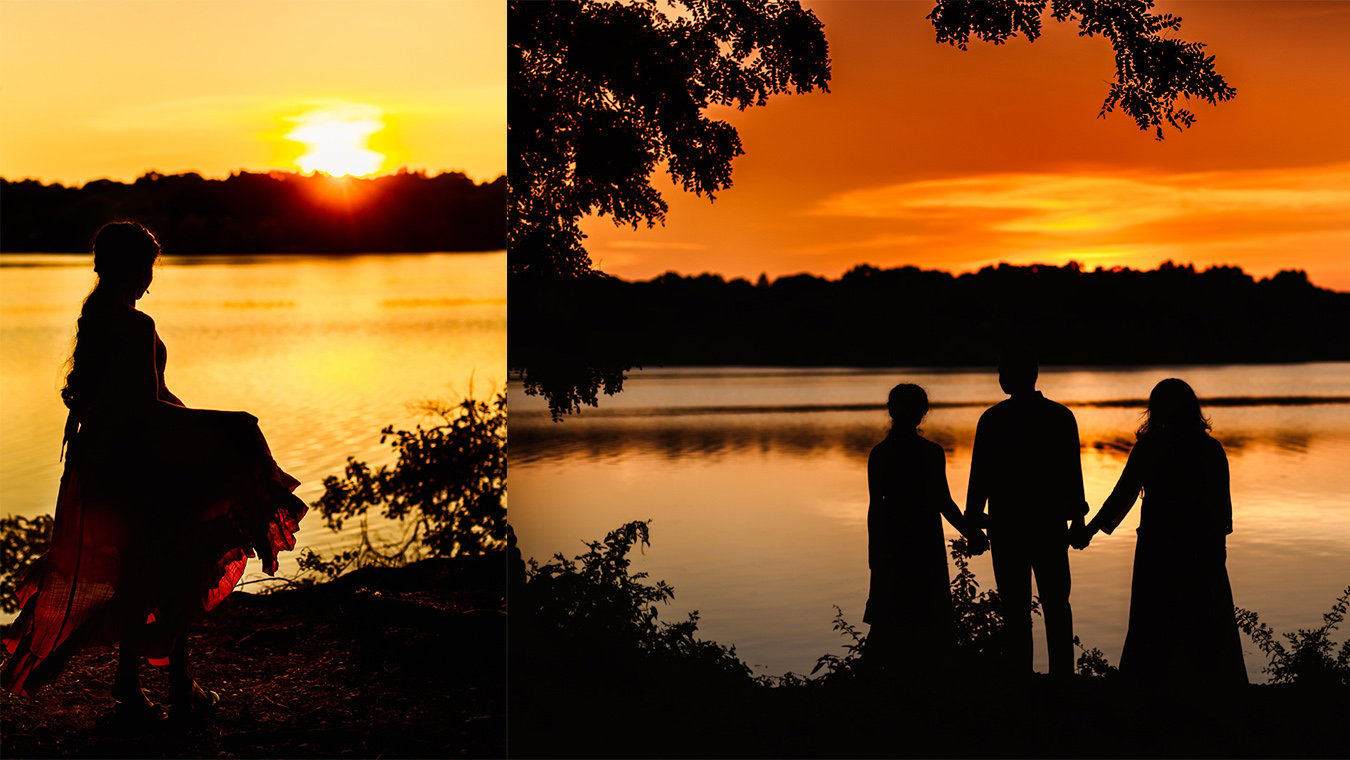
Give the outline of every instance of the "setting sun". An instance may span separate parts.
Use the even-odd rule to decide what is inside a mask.
[[[344,104],[313,109],[291,120],[298,125],[285,135],[287,139],[305,144],[307,150],[294,161],[305,172],[323,172],[333,176],[358,175],[369,175],[379,170],[385,161],[385,155],[369,149],[367,142],[371,135],[385,128],[381,110],[373,106],[358,104]]]

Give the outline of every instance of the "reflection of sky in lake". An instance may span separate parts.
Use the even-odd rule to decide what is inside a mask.
[[[880,404],[890,386],[903,380],[921,382],[936,405],[922,429],[946,448],[951,493],[962,506],[975,424],[984,407],[1002,398],[992,372],[663,370],[636,373],[623,392],[580,416],[552,424],[539,400],[512,390],[512,515],[525,555],[542,559],[558,551],[577,553],[582,539],[594,539],[627,520],[653,517],[653,544],[638,561],[640,568],[675,585],[678,597],[667,615],[700,609],[704,636],[729,644],[764,672],[809,671],[816,657],[839,646],[829,623],[836,603],[858,624],[867,590],[865,457],[888,423]],[[1250,405],[1206,408],[1231,460],[1236,532],[1229,540],[1229,563],[1237,604],[1256,610],[1280,632],[1315,625],[1350,579],[1350,403],[1309,405]],[[1182,376],[1206,396],[1350,396],[1350,364],[1300,366],[1043,371],[1040,386],[1051,398],[1072,402],[1080,426],[1086,493],[1095,510],[1120,474],[1148,390],[1162,377]],[[1114,536],[1100,536],[1086,552],[1072,552],[1076,633],[1118,662],[1127,616],[1137,506]],[[1264,660],[1248,642],[1248,669],[1258,681]],[[993,583],[987,556],[972,563],[981,581]],[[764,407],[824,407],[837,411],[764,411]],[[1136,406],[1093,406],[1094,402],[1132,400]],[[1038,640],[1038,667],[1045,668]]]
[[[158,266],[148,295],[137,305],[154,319],[168,350],[167,385],[190,406],[249,411],[257,416],[279,465],[303,482],[297,493],[309,503],[320,495],[324,476],[340,474],[349,455],[377,464],[391,460],[390,447],[379,443],[379,429],[389,424],[407,428],[424,419],[411,405],[430,398],[454,399],[472,390],[481,398],[503,387],[505,379],[505,258],[503,253],[343,256],[301,256],[165,258]],[[4,424],[0,428],[0,512],[30,516],[52,511],[63,466],[56,460],[66,413],[59,398],[80,305],[94,282],[88,255],[0,255],[0,395]],[[334,537],[313,514],[304,520],[298,543],[326,552],[352,537]]]

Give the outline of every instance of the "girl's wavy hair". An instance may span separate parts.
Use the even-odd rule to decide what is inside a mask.
[[[1169,378],[1161,381],[1151,391],[1143,420],[1137,431],[1137,437],[1142,438],[1150,434],[1173,433],[1201,433],[1211,430],[1210,420],[1204,416],[1196,392],[1184,381],[1177,378]]]
[[[61,393],[62,400],[69,409],[77,409],[88,390],[88,384],[95,379],[85,377],[80,368],[89,364],[88,345],[82,350],[80,336],[95,318],[91,305],[96,304],[104,283],[118,282],[143,273],[153,267],[162,249],[153,233],[140,223],[128,221],[106,223],[95,235],[92,246],[94,269],[98,279],[82,305],[69,367]]]

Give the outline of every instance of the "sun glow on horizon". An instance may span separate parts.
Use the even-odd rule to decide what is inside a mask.
[[[294,161],[305,172],[321,172],[334,176],[364,176],[376,173],[384,164],[386,156],[369,148],[367,142],[371,135],[384,129],[383,112],[378,107],[362,104],[339,104],[319,107],[288,119],[297,125],[285,135],[286,139],[301,143],[306,146],[306,151]]]

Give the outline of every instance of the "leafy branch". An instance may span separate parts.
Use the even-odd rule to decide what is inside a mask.
[[[324,480],[324,494],[314,503],[330,530],[339,531],[349,519],[360,519],[360,544],[327,559],[306,548],[299,559],[302,572],[315,572],[330,579],[350,568],[370,565],[399,566],[420,553],[445,557],[500,551],[506,547],[506,397],[503,392],[490,402],[468,399],[454,405],[439,401],[427,402],[422,408],[440,419],[440,424],[408,430],[382,429],[380,443],[388,443],[397,453],[396,463],[376,468],[349,456],[343,477],[331,476]],[[391,543],[378,545],[371,538],[368,521],[372,513],[406,525],[403,537]]]
[[[1344,620],[1350,604],[1350,587],[1347,587],[1328,612],[1323,614],[1323,626],[1283,634],[1283,643],[1270,626],[1261,622],[1255,612],[1235,606],[1238,627],[1270,658],[1263,671],[1270,674],[1272,683],[1297,683],[1318,686],[1350,686],[1350,638],[1343,642],[1337,650],[1332,639],[1333,632]]]
[[[1172,14],[1154,14],[1152,0],[1117,0],[1111,3],[1094,0],[1054,0],[1050,15],[1058,22],[1078,22],[1080,37],[1105,36],[1115,52],[1115,78],[1099,112],[1101,119],[1118,107],[1135,120],[1139,130],[1154,129],[1156,140],[1164,139],[1163,123],[1180,131],[1193,125],[1196,116],[1178,101],[1197,99],[1213,104],[1232,99],[1237,92],[1214,68],[1215,57],[1204,53],[1205,44],[1176,39],[1167,35],[1179,30],[1182,19]],[[966,49],[971,34],[996,45],[1020,34],[1034,42],[1042,32],[1041,18],[1047,7],[1047,0],[938,0],[929,17],[935,28],[937,41]]]

